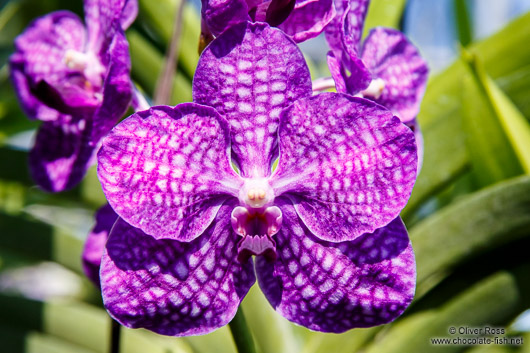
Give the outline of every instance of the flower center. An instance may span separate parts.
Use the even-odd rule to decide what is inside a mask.
[[[68,48],[63,59],[66,66],[71,70],[80,72],[85,77],[84,84],[85,88],[89,90],[99,90],[102,86],[105,69],[96,56],[92,53],[84,53]]]
[[[246,179],[242,189],[240,190],[239,197],[240,203],[248,208],[262,208],[271,205],[274,200],[274,192],[272,188],[269,184],[267,179],[263,178],[258,179]]]
[[[368,88],[367,88],[361,92],[363,98],[364,97],[369,97],[375,99],[379,99],[385,87],[385,82],[382,78],[378,78],[373,80],[372,80]]]
[[[264,255],[268,260],[273,261],[276,259],[276,244],[271,237],[279,231],[282,221],[282,211],[276,206],[272,206],[274,199],[274,192],[267,179],[263,178],[259,179],[246,179],[242,189],[239,194],[240,206],[235,207],[232,213],[231,218],[232,226],[235,232],[243,238],[238,244],[238,259],[241,263],[245,263],[253,255]]]

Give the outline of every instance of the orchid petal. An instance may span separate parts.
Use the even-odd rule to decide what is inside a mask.
[[[347,93],[346,82],[345,84],[343,68],[341,61],[337,59],[333,51],[329,51],[327,55],[327,63],[332,77],[335,83],[336,93]]]
[[[43,122],[38,132],[34,146],[29,155],[29,162],[31,175],[38,185],[47,191],[54,192],[64,191],[73,187],[82,180],[87,170],[93,162],[94,158],[95,147],[90,144],[91,127],[90,120],[81,119],[75,120],[69,116],[63,116],[60,120]]]
[[[408,40],[405,35],[395,29],[377,28],[372,30],[364,43],[361,55],[363,61],[372,73],[374,79],[380,78],[386,84],[380,96],[373,100],[391,110],[404,122],[414,119],[418,113],[421,100],[424,94],[428,73],[428,66],[417,50]]]
[[[230,27],[238,23],[246,21],[250,19],[248,15],[249,9],[245,0],[202,0],[201,14],[211,32],[216,36],[220,34]]]
[[[125,30],[133,23],[137,16],[139,8],[138,7],[138,0],[125,0],[125,4],[124,4],[120,18],[121,27],[124,31]]]
[[[195,102],[213,107],[231,124],[233,160],[239,165],[242,176],[264,177],[270,175],[272,163],[275,157],[273,153],[277,142],[277,129],[280,112],[299,98],[311,96],[312,90],[310,74],[302,54],[296,45],[282,32],[263,23],[241,23],[224,32],[207,47],[200,58],[193,82],[193,96]]]
[[[417,160],[414,134],[386,109],[368,100],[335,93],[323,93],[313,97],[299,100],[282,112],[279,133],[280,160],[271,184],[277,196],[284,194],[292,200],[299,215],[309,229],[319,238],[334,242],[352,240],[361,235],[386,225],[397,216],[409,198],[416,178]]]
[[[268,4],[266,11],[266,15],[264,21],[265,22],[272,26],[278,26],[286,20],[289,16],[293,10],[296,4],[296,0],[270,0]],[[260,19],[256,18],[257,21],[263,21]]]
[[[333,0],[297,0],[293,10],[287,18],[277,27],[282,29],[285,33],[292,37],[295,42],[299,43],[315,37],[319,35],[335,16],[335,10],[333,4]]]
[[[103,100],[101,104],[95,112],[93,118],[94,124],[94,128],[92,132],[92,141],[98,141],[112,129],[112,128],[125,113],[132,99],[132,93],[133,89],[130,77],[131,64],[129,54],[128,42],[121,28],[115,23],[112,29],[115,33],[112,37],[113,38],[108,51],[109,61],[107,72],[103,87]]]
[[[241,301],[255,281],[252,261],[243,265],[236,260],[239,237],[230,229],[230,215],[233,205],[223,205],[219,211],[217,218],[203,234],[192,242],[186,243],[168,239],[156,240],[120,219],[113,228],[102,260],[101,271],[102,290],[104,305],[112,316],[124,326],[132,328],[144,327],[160,334],[176,336],[205,334],[227,324],[234,316]]]
[[[100,287],[100,279],[99,275],[102,256],[112,227],[118,218],[118,216],[108,203],[107,203],[96,212],[95,218],[96,222],[94,227],[89,234],[86,240],[82,254],[82,264],[85,275],[98,287]]]
[[[164,238],[186,241],[191,241],[201,235],[213,220],[222,203],[231,195],[237,197],[239,190],[243,183],[230,167],[229,150],[230,138],[228,124],[214,109],[192,103],[184,103],[173,108],[166,106],[159,106],[134,114],[120,123],[103,139],[102,146],[98,154],[98,175],[107,199],[116,212],[127,222],[157,239]]]
[[[24,111],[30,118],[48,121],[59,119],[62,114],[46,104],[35,94],[36,87],[42,82],[52,85],[63,80],[71,71],[66,64],[65,57],[67,50],[83,50],[85,39],[85,31],[82,23],[76,15],[67,11],[58,11],[39,18],[32,22],[24,32],[15,39],[15,52],[10,58],[10,67],[11,77],[16,89],[15,89]]]
[[[350,58],[357,57],[359,56],[360,45],[361,41],[365,18],[370,0],[350,0],[344,9],[344,13],[342,16],[341,36],[343,48]]]
[[[113,22],[117,21],[121,23],[122,29],[126,29],[134,20],[138,11],[138,7],[137,0],[84,0],[84,7],[85,19],[88,35],[88,45],[87,49],[95,53],[105,53],[113,36],[108,34],[112,31]]]
[[[312,330],[339,333],[357,327],[369,327],[390,322],[400,315],[410,303],[414,295],[416,277],[414,255],[405,227],[399,218],[372,233],[365,234],[354,241],[338,243],[328,243],[315,238],[298,218],[293,205],[280,205],[284,214],[284,225],[276,237],[278,256],[277,260],[271,263],[261,256],[256,259],[256,271],[259,285],[272,306],[283,316],[293,322],[304,326]]]

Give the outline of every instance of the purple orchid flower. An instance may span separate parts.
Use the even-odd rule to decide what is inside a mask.
[[[109,204],[107,203],[98,210],[95,215],[95,223],[94,227],[88,235],[84,247],[82,254],[82,266],[85,274],[98,288],[100,285],[100,278],[99,276],[101,260],[107,240],[113,225],[117,221],[118,216]]]
[[[30,170],[34,180],[45,190],[55,192],[71,188],[79,182],[94,159],[99,141],[112,127],[125,112],[131,100],[130,63],[127,40],[123,32],[132,22],[136,16],[138,8],[137,0],[86,0],[84,4],[86,28],[76,15],[67,11],[57,11],[34,20],[15,41],[15,51],[10,60],[10,75],[23,110],[29,118],[43,121],[30,154]]]
[[[101,284],[104,303],[111,316],[127,327],[144,327],[161,334],[178,336],[208,333],[226,324],[233,318],[240,303],[256,279],[272,306],[287,319],[313,330],[335,332],[387,323],[399,316],[412,300],[415,286],[415,261],[407,232],[398,215],[410,195],[416,176],[417,157],[413,133],[386,109],[368,100],[335,93],[324,93],[313,97],[309,72],[301,52],[283,32],[264,23],[240,23],[226,30],[208,46],[200,58],[193,83],[194,102],[171,107],[159,106],[134,114],[120,123],[104,138],[98,156],[98,174],[108,201],[119,217],[112,229],[101,263]],[[272,165],[279,156],[278,167],[272,172]],[[240,173],[235,172],[230,163],[236,164]]]
[[[422,150],[422,136],[415,118],[419,111],[419,107],[424,93],[428,74],[428,66],[417,50],[408,40],[404,34],[394,29],[382,28],[373,28],[361,45],[361,40],[365,17],[370,0],[334,0],[337,13],[333,20],[326,28],[326,38],[332,50],[328,55],[328,63],[337,91],[354,95],[358,95],[376,102],[388,108],[415,132],[418,142],[420,154]]]
[[[235,24],[248,21],[257,22],[266,22],[281,29],[296,42],[301,42],[318,36],[335,15],[333,0],[209,0],[202,0],[203,37],[208,37],[209,32],[216,36]]]

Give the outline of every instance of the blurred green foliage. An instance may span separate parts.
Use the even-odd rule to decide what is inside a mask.
[[[478,327],[489,325],[508,327],[519,313],[530,306],[529,272],[530,224],[530,68],[530,13],[515,20],[498,33],[478,43],[470,43],[469,25],[464,2],[457,0],[461,43],[467,47],[461,58],[442,73],[430,79],[419,117],[425,142],[425,160],[410,202],[403,212],[417,258],[418,283],[415,301],[401,318],[386,326],[354,330],[338,335],[318,333],[293,325],[274,312],[259,290],[253,288],[243,303],[243,309],[260,353],[294,352],[312,353],[321,352],[529,352],[530,334],[510,331],[510,335],[523,335],[528,343],[521,347],[499,346],[492,347],[434,346],[429,342],[432,337],[447,337],[449,326],[464,325]],[[108,352],[110,336],[110,319],[102,307],[98,292],[81,274],[80,257],[84,237],[91,224],[84,215],[91,213],[105,201],[93,168],[82,184],[73,190],[56,195],[48,194],[35,187],[28,176],[26,151],[14,148],[8,142],[17,134],[34,130],[39,125],[25,118],[18,105],[8,79],[6,61],[13,48],[13,39],[35,17],[57,9],[69,9],[82,15],[81,1],[53,0],[11,0],[0,6],[0,192],[0,281],[12,271],[44,261],[60,264],[78,278],[81,284],[75,295],[35,299],[0,288],[0,352]],[[178,0],[141,1],[139,18],[127,33],[132,54],[133,78],[143,92],[150,97],[155,89]],[[205,336],[182,338],[168,338],[143,330],[122,329],[121,352],[236,352],[227,327]],[[172,104],[191,100],[191,81],[198,58],[197,46],[200,24],[198,13],[186,4],[177,72],[174,78]],[[374,0],[369,10],[365,31],[376,25],[398,27],[406,1]],[[80,214],[79,218],[72,219],[72,212]]]

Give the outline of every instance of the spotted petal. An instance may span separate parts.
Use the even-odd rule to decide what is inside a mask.
[[[333,0],[297,0],[293,10],[284,22],[277,26],[287,34],[291,36],[295,42],[301,42],[315,37],[319,35],[335,16],[335,10],[333,6]]]
[[[284,194],[292,200],[299,215],[309,229],[319,238],[333,242],[351,240],[361,235],[386,225],[396,217],[407,202],[416,178],[417,159],[414,133],[386,109],[368,100],[335,93],[323,93],[317,96],[300,100],[282,112],[279,132],[280,160],[271,184],[277,196]]]
[[[10,75],[23,110],[30,118],[49,121],[58,119],[62,114],[53,107],[45,104],[42,98],[34,93],[41,82],[52,85],[63,80],[71,71],[66,65],[64,60],[67,49],[82,51],[85,43],[85,31],[82,23],[76,15],[67,11],[58,11],[39,18],[32,22],[24,32],[15,39],[15,52],[10,58]]]
[[[94,159],[95,146],[90,145],[91,127],[90,120],[85,119],[75,120],[70,116],[62,116],[60,120],[43,122],[37,133],[35,144],[29,155],[29,164],[32,177],[40,187],[47,191],[54,192],[64,191],[73,187],[81,181]]]
[[[217,36],[228,28],[236,24],[250,19],[248,15],[249,9],[245,0],[202,0],[201,14],[209,29],[213,34]]]
[[[102,146],[98,154],[98,174],[107,199],[114,209],[125,221],[158,239],[163,238],[190,241],[202,234],[214,218],[220,206],[230,195],[237,196],[243,181],[234,173],[229,164],[229,137],[228,124],[214,109],[192,103],[184,103],[173,108],[166,106],[159,106],[134,114],[119,124],[103,139]]]
[[[116,21],[113,26],[109,31],[113,31],[112,40],[108,50],[108,67],[103,87],[103,101],[93,115],[94,127],[92,134],[92,141],[98,141],[111,130],[111,129],[125,113],[132,99],[132,86],[130,78],[131,62],[130,62],[128,42],[122,30]]]
[[[118,216],[110,206],[108,202],[98,210],[95,216],[96,224],[87,237],[82,254],[82,260],[83,270],[86,276],[98,287],[100,286],[100,278],[99,276],[101,260],[105,247],[106,243],[112,227],[118,218]]]
[[[282,315],[289,320],[313,330],[338,333],[357,327],[368,327],[387,323],[398,317],[410,303],[414,295],[416,277],[414,255],[406,230],[401,220],[397,218],[385,227],[364,235],[353,241],[338,243],[328,243],[315,238],[298,218],[293,206],[285,204],[281,206],[284,217],[284,223],[276,238],[278,257],[272,264],[262,257],[256,258],[256,271],[259,285],[272,306]]]
[[[424,93],[428,74],[428,66],[417,50],[408,40],[405,35],[395,29],[377,28],[372,30],[364,43],[361,55],[363,61],[372,73],[374,79],[382,79],[385,85],[380,97],[374,98],[367,97],[383,105],[394,112],[403,122],[407,122],[415,118],[419,111],[419,106]]]
[[[115,319],[125,326],[133,328],[144,327],[160,334],[176,336],[205,334],[227,324],[234,316],[241,301],[255,281],[252,260],[243,266],[236,260],[239,237],[232,231],[229,222],[232,205],[223,205],[216,219],[202,236],[189,243],[185,243],[173,240],[156,240],[120,219],[112,230],[102,262],[101,274],[103,299],[106,308]]]
[[[348,54],[351,57],[358,57],[364,24],[364,22],[370,0],[349,0],[347,5],[344,8],[344,12],[342,15],[342,21],[341,28],[342,34],[341,36],[343,48]]]
[[[88,50],[96,53],[101,52],[105,53],[112,38],[109,32],[113,26],[113,22],[117,21],[121,24],[121,28],[125,30],[134,20],[138,11],[138,5],[137,0],[84,0],[84,8],[85,18],[88,34]]]
[[[263,23],[242,23],[229,29],[213,41],[200,57],[193,84],[193,97],[195,102],[213,107],[231,124],[232,140],[232,148],[235,162],[240,166],[242,176],[253,176],[257,177],[270,175],[271,165],[275,157],[273,153],[277,144],[276,137],[280,111],[301,97],[312,96],[312,87],[309,71],[302,54],[296,45],[282,32]]]

